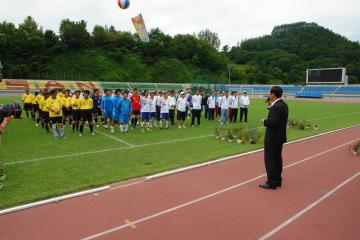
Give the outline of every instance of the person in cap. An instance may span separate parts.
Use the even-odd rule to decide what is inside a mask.
[[[186,114],[188,105],[188,102],[185,95],[185,92],[180,92],[180,94],[177,100],[176,106],[177,108],[177,119],[179,122],[178,128],[180,129],[182,128],[186,128],[185,124],[184,123],[186,118]]]

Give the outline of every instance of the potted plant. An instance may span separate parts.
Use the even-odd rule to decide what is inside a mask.
[[[228,129],[227,134],[227,136],[228,142],[232,142],[234,140],[233,133],[231,129]]]
[[[5,180],[6,177],[4,168],[5,168],[4,164],[1,160],[0,162],[0,182]]]
[[[215,130],[215,138],[218,139],[220,138],[220,132],[218,127],[216,127]]]
[[[358,140],[352,147],[352,151],[355,156],[358,156],[360,152],[360,140]]]
[[[249,127],[251,128],[247,129],[247,139],[250,144],[257,144],[260,140],[261,137],[259,131],[258,133],[258,128],[254,127]]]

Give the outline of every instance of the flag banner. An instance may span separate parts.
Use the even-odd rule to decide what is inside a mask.
[[[137,32],[141,40],[141,41],[145,42],[149,42],[149,38],[148,33],[146,28],[145,23],[143,19],[142,14],[139,14],[139,15],[133,18],[132,17],[132,21]]]

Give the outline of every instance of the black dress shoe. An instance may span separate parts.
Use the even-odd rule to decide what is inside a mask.
[[[278,183],[277,182],[276,187],[282,187],[282,183]]]
[[[263,183],[265,184],[260,184],[259,187],[262,188],[267,189],[276,190],[277,186],[268,184],[269,183]]]

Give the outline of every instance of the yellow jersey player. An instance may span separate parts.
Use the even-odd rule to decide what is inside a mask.
[[[41,116],[42,128],[45,128],[47,133],[49,133],[49,110],[47,108],[47,100],[49,97],[49,93],[47,92],[44,93],[44,98],[40,100],[39,104],[39,108],[41,111]]]
[[[72,115],[72,131],[75,132],[75,127],[77,132],[79,129],[79,123],[81,119],[81,115],[80,110],[81,107],[80,90],[76,90],[75,92],[75,96],[71,99]]]
[[[65,139],[64,127],[62,121],[62,106],[60,98],[57,98],[57,91],[55,90],[51,90],[50,92],[50,96],[46,101],[47,108],[49,111],[49,115],[51,125],[52,123],[52,128],[54,135],[56,141],[58,137],[58,135],[57,126],[59,130],[62,138]]]
[[[24,110],[26,113],[27,118],[29,118],[29,112],[33,111],[32,110],[32,100],[34,96],[30,93],[29,89],[26,89],[24,94],[22,96],[22,100],[24,108]]]
[[[86,90],[82,93],[84,93],[84,98],[80,100],[81,104],[81,112],[80,131],[80,136],[83,136],[84,125],[86,121],[88,122],[91,134],[94,135],[93,130],[93,120],[92,116],[93,108],[93,101],[90,97],[89,99],[90,91],[88,90]]]
[[[70,121],[69,122],[69,124],[71,124],[72,112],[72,99],[70,95],[70,91],[69,89],[64,92],[64,97],[62,98],[60,98],[62,102],[63,120],[64,127],[66,124],[66,120]]]
[[[39,94],[35,97],[36,106],[35,113],[37,113],[36,127],[40,126],[39,125],[39,123],[41,119],[42,111],[39,105],[40,105],[40,101],[44,99],[45,90],[41,90]]]

